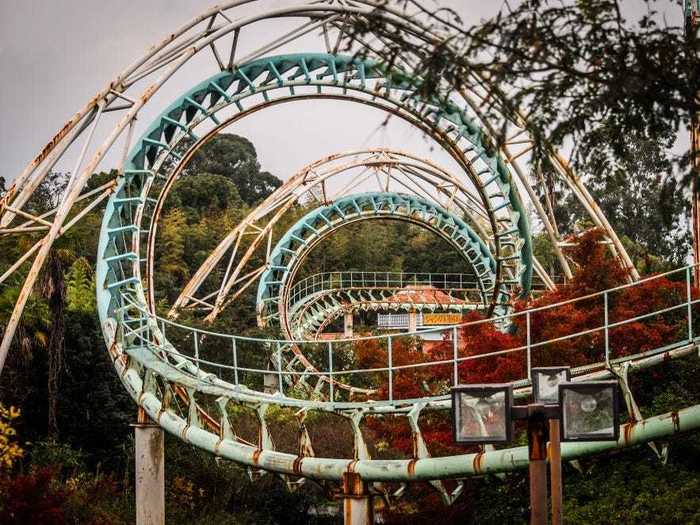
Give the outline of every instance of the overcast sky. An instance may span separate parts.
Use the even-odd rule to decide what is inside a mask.
[[[209,2],[201,0],[106,1],[102,0],[0,0],[0,160],[0,174],[10,181],[57,131],[69,117],[120,71],[168,33],[207,8]],[[386,116],[374,110],[345,102],[327,101],[289,104],[259,112],[228,130],[249,137],[257,147],[262,167],[284,179],[303,165],[331,153],[359,147],[392,146],[430,156],[433,152],[420,133],[395,119],[386,130],[379,127]],[[456,7],[468,24],[494,13],[502,3],[497,0],[451,0],[440,4]],[[163,106],[187,88],[213,73],[212,64],[201,62],[201,77],[180,79],[162,91]],[[155,109],[139,120],[142,126],[156,115]],[[266,0],[265,6],[284,1]],[[69,171],[70,165],[58,166]],[[256,35],[265,39],[272,35]]]

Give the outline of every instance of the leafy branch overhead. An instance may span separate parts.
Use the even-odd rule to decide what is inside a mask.
[[[672,0],[625,3],[615,0],[584,0],[576,2],[559,2],[544,0],[527,0],[512,7],[506,2],[496,17],[472,26],[465,26],[455,11],[448,9],[427,9],[414,0],[401,2],[408,16],[426,22],[434,35],[451,34],[444,38],[430,38],[399,31],[385,18],[376,17],[354,23],[345,41],[349,49],[354,41],[363,41],[373,32],[378,35],[378,52],[388,64],[400,66],[403,59],[413,61],[422,80],[422,95],[445,96],[447,89],[464,89],[486,80],[499,96],[499,112],[514,112],[518,107],[527,111],[529,124],[535,136],[546,137],[552,146],[571,148],[574,163],[581,166],[593,149],[603,149],[619,159],[630,154],[628,138],[632,135],[653,141],[671,158],[667,147],[678,132],[689,128],[692,114],[698,109],[699,66],[697,34],[666,21],[665,12],[681,18],[681,6]],[[533,153],[535,163],[545,158],[544,140]],[[677,165],[687,165],[688,155],[673,156]]]

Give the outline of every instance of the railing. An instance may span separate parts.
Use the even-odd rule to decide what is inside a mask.
[[[408,334],[372,336],[326,341],[295,341],[239,336],[185,326],[170,320],[151,316],[139,302],[125,295],[123,329],[125,346],[144,347],[189,361],[196,369],[236,385],[260,386],[266,377],[276,376],[279,390],[290,397],[301,395],[298,389],[290,390],[289,386],[314,379],[323,387],[328,387],[330,402],[343,401],[341,391],[352,391],[340,385],[348,385],[358,391],[375,391],[372,400],[393,404],[408,400],[395,395],[402,376],[408,372],[430,368],[430,377],[442,383],[442,391],[429,390],[422,399],[444,399],[448,387],[460,383],[471,370],[464,365],[507,356],[522,356],[522,370],[509,381],[525,386],[531,377],[532,367],[541,364],[571,364],[562,362],[550,363],[557,358],[544,352],[547,346],[568,341],[576,345],[576,340],[588,336],[588,345],[595,347],[595,354],[577,363],[573,370],[574,375],[607,368],[624,361],[654,356],[689,347],[695,343],[693,306],[700,301],[693,298],[690,266],[603,291],[491,319],[477,320],[450,327],[422,330]],[[586,311],[601,315],[600,323],[591,327],[574,327],[571,333],[544,340],[533,338],[537,331],[533,326],[542,322],[546,315],[558,315],[557,311],[585,301]],[[647,312],[640,312],[618,319],[613,316],[623,310],[610,306],[619,298],[616,294],[635,291],[645,297],[654,290],[645,288],[649,282],[670,277],[685,279],[672,282],[671,293],[665,295],[675,303]],[[508,318],[522,333],[524,344],[478,354],[470,354],[470,329],[477,329],[482,325],[501,323]],[[657,340],[651,348],[642,351],[644,340],[635,348],[615,348],[616,329],[634,324],[638,330],[647,322],[658,329],[658,318],[672,317],[671,331],[666,330],[666,340]],[[406,362],[406,353],[412,351],[406,336],[440,332],[443,336],[442,351],[436,358],[418,362]],[[356,367],[354,359],[364,351],[382,359],[381,366]],[[188,355],[164,343],[165,336],[181,343],[190,341],[192,352]],[[480,377],[466,377],[467,382],[480,382]],[[298,369],[292,365],[307,362]],[[264,366],[272,360],[274,368]],[[285,354],[291,359],[284,364]],[[631,296],[621,298],[629,301]]]
[[[428,273],[406,272],[381,272],[343,271],[341,272],[328,272],[313,274],[299,281],[292,286],[289,295],[289,305],[293,305],[310,295],[336,289],[369,289],[373,288],[396,289],[404,288],[408,286],[431,286],[443,290],[466,291],[479,291],[479,285],[473,274],[457,273]],[[532,283],[534,291],[540,291],[546,289],[542,282],[537,281]]]
[[[299,281],[292,286],[289,294],[290,300],[289,304],[293,305],[309,295],[335,289],[368,289],[373,288],[396,289],[404,288],[408,286],[430,286],[441,289],[464,290],[478,290],[478,284],[473,274],[451,273],[422,273],[400,272],[375,272],[346,271],[342,272],[329,272],[314,274]]]

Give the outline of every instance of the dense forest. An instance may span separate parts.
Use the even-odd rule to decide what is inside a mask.
[[[26,310],[0,384],[0,524],[133,524],[134,443],[130,426],[136,419],[136,407],[121,386],[107,354],[97,320],[93,272],[101,213],[98,209],[57,242]],[[186,168],[170,194],[159,231],[155,287],[159,309],[164,312],[212,248],[257,203],[281,184],[280,179],[262,170],[252,143],[243,137],[223,133],[206,145]],[[700,434],[692,433],[671,438],[662,461],[649,446],[565,464],[565,520],[572,524],[637,523],[700,523]],[[276,475],[251,476],[245,468],[210,456],[166,436],[166,494],[169,523],[255,524],[336,523],[338,518],[324,515],[329,505],[335,504],[324,488],[310,482],[293,491]],[[628,161],[598,177],[592,190],[644,274],[682,265],[689,244],[681,207],[670,214],[659,211],[653,163],[633,152]],[[341,229],[316,248],[304,266],[304,274],[333,270],[465,272],[465,264],[443,240],[419,227],[391,221],[375,221]],[[442,523],[522,523],[528,515],[527,474],[519,472],[499,477],[490,476],[468,479],[462,496],[448,509],[426,485],[416,484],[383,511],[384,523],[434,523],[438,508]],[[639,373],[634,380],[643,414],[656,414],[700,402],[697,355]],[[578,270],[567,291],[537,299],[545,304],[616,284],[621,278],[616,264],[590,234],[570,254]],[[390,421],[367,428],[369,445],[383,457],[406,457],[406,429]],[[253,289],[217,318],[214,328],[238,334],[256,334]],[[331,416],[319,416],[309,424],[329,453],[345,454],[350,441],[347,427]],[[56,172],[31,204],[37,213],[52,209],[65,186],[67,176]],[[445,419],[429,422],[432,453],[438,454],[452,447]],[[19,279],[7,282],[0,290],[0,325],[6,322],[19,289]],[[578,219],[579,211],[562,193],[557,213],[575,229],[586,231],[590,226]],[[674,283],[668,282],[655,294],[624,299],[631,311],[675,293]],[[8,238],[0,239],[0,267],[4,270],[25,247]],[[547,265],[554,260],[544,237],[534,239],[538,257]],[[591,311],[571,311],[566,329],[585,324]],[[523,364],[509,361],[501,369],[472,371],[486,378]],[[518,333],[491,336],[495,346],[518,342]],[[360,358],[366,363],[381,358],[382,349],[368,347]],[[306,211],[301,205],[282,224],[277,235]],[[584,346],[559,348],[574,360]],[[419,378],[406,377],[404,386],[407,397]],[[601,174],[600,159],[592,159],[589,172]],[[471,334],[477,352],[486,338]],[[278,425],[284,426],[286,414],[271,414]],[[97,187],[109,174],[96,174],[92,183]],[[632,170],[637,174],[630,186],[624,175]]]

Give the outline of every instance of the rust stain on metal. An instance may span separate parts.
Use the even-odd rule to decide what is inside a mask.
[[[112,357],[112,361],[116,360],[119,356],[119,353],[117,349],[117,345],[116,338],[108,348],[109,353]]]
[[[218,435],[221,431],[220,423],[211,416],[206,410],[199,406],[197,406],[197,413],[204,425],[210,429],[214,433]],[[175,387],[175,391],[178,397],[185,403],[189,403],[189,397],[186,391],[183,387],[176,385]]]
[[[59,131],[44,147],[38,155],[34,159],[33,163],[37,165],[41,163],[50,153],[57,144],[63,139],[76,123],[75,116],[65,124]]]
[[[473,460],[473,467],[474,473],[481,473],[483,470],[484,465],[483,464],[483,460],[485,455],[484,452],[480,451],[475,456]]]
[[[263,451],[262,449],[258,448],[253,452],[252,460],[255,465],[258,465],[260,457]]]
[[[680,432],[680,420],[679,415],[677,411],[671,411],[671,416],[673,423],[674,432]]]
[[[418,460],[417,458],[412,458],[409,462],[407,468],[408,476],[412,478],[413,477],[415,477],[415,470],[416,464]]]
[[[360,475],[354,472],[344,472],[342,482],[344,497],[361,497],[366,495],[366,487]]]
[[[357,461],[350,461],[347,466],[347,471],[348,473],[352,473],[356,472],[354,470],[355,466],[357,463]]]
[[[10,187],[0,199],[0,214],[4,212],[5,208],[9,205],[9,203],[14,197],[16,193],[16,185],[13,183]]]
[[[632,434],[634,429],[636,425],[636,421],[631,421],[623,425],[623,440],[626,445],[630,444],[632,440]]]
[[[150,456],[150,460],[156,471],[161,471],[161,463],[164,459],[163,438],[162,430],[159,428],[152,432],[149,439],[149,443],[148,452]]]
[[[301,456],[297,456],[293,463],[293,472],[296,474],[301,475],[302,471],[302,463],[304,458]]]
[[[413,431],[411,435],[412,439],[412,447],[414,459],[418,457],[418,434],[414,432]]]

